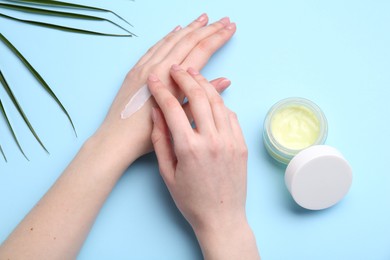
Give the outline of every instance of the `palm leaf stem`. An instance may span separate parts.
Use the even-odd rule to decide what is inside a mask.
[[[31,13],[45,15],[52,16],[69,18],[78,19],[88,20],[99,21],[105,21],[110,23],[133,35],[130,31],[116,23],[108,19],[100,17],[82,14],[68,12],[51,10],[38,8],[36,7],[31,7],[19,5],[0,3],[0,8],[15,10],[15,11]]]
[[[73,122],[69,114],[58,98],[46,82],[42,77],[33,67],[19,51],[13,46],[11,42],[0,33],[0,40],[4,42],[9,49],[21,60],[26,67],[32,74],[43,87],[50,95],[56,102],[65,114],[71,124],[75,134],[77,137],[77,133]]]
[[[20,22],[48,28],[64,31],[67,31],[75,33],[87,34],[104,36],[123,37],[132,37],[132,34],[111,34],[98,32],[70,27],[53,24],[36,21],[23,19],[14,17],[0,13],[0,17],[5,17],[3,18],[9,19]]]
[[[8,84],[1,71],[0,69],[0,82],[3,86],[11,100],[21,116],[31,132],[44,150],[48,153],[50,153],[48,151],[38,136],[28,119],[19,103],[16,98],[14,94]]]
[[[52,7],[52,6],[61,7],[71,8],[82,9],[93,11],[99,11],[113,14],[115,16],[129,25],[132,26],[131,24],[122,17],[116,13],[110,10],[102,8],[94,7],[83,5],[58,1],[48,0],[10,0],[8,1],[14,2],[35,4],[44,5]]]
[[[28,157],[27,157],[22,148],[18,140],[10,122],[7,116],[6,112],[2,103],[1,98],[0,101],[0,111],[5,119],[9,129],[12,135],[14,140],[16,143],[19,149],[26,159],[29,161]],[[2,153],[5,160],[7,163],[7,158],[6,158],[4,153],[0,146],[1,153]],[[0,81],[3,83],[1,80]],[[0,72],[1,74],[1,70]]]

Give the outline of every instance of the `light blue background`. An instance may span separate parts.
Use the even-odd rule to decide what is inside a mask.
[[[118,12],[134,25],[135,38],[119,38],[78,35],[24,25],[0,18],[0,31],[13,42],[50,84],[73,118],[79,135],[75,137],[64,114],[4,45],[0,44],[0,66],[38,133],[50,151],[49,156],[40,148],[13,109],[1,87],[0,94],[17,129],[17,134],[30,160],[26,161],[18,151],[2,119],[0,119],[0,140],[9,160],[8,164],[0,159],[0,242],[4,239],[53,183],[73,157],[85,139],[89,137],[100,124],[127,71],[149,47],[178,24],[185,25],[204,11],[213,21],[227,15],[237,23],[238,30],[233,39],[212,58],[203,72],[209,79],[225,75],[232,80],[232,85],[224,94],[226,104],[238,114],[249,147],[247,213],[263,259],[390,259],[390,173],[388,169],[390,136],[390,1],[345,1],[177,1],[127,0],[95,1],[89,0],[82,3],[108,8]],[[191,229],[176,208],[159,175],[155,155],[148,155],[133,164],[119,182],[105,204],[80,254],[78,259],[201,259],[201,252]],[[261,138],[264,117],[270,106],[279,100],[291,96],[299,96],[313,100],[322,108],[328,119],[330,129],[327,143],[339,149],[349,161],[354,170],[354,180],[350,192],[342,202],[330,209],[314,212],[301,209],[294,203],[284,185],[284,169],[273,162],[266,153]],[[117,30],[105,23],[81,23],[77,25],[113,32]]]

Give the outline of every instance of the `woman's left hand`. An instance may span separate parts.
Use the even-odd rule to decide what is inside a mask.
[[[142,155],[152,151],[152,144],[150,138],[152,129],[151,112],[154,101],[151,97],[144,105],[144,106],[130,117],[126,119],[121,119],[121,113],[130,99],[147,81],[147,77],[151,74],[156,75],[181,102],[185,97],[179,90],[170,76],[170,69],[172,64],[179,64],[184,70],[191,66],[198,70],[204,67],[210,57],[232,37],[236,30],[235,23],[231,23],[229,18],[224,18],[207,26],[208,18],[206,14],[203,14],[184,28],[177,27],[148,51],[128,73],[104,121],[97,131],[89,140],[94,140],[94,144],[99,143],[102,149],[111,152],[107,155],[116,157],[116,163],[122,164],[122,167],[126,167],[133,161]],[[211,81],[215,88],[220,92],[230,85],[230,81],[224,78],[221,78]]]

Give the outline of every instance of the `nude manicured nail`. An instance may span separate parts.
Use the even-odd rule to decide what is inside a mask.
[[[172,70],[177,71],[181,70],[181,67],[179,65],[175,64],[173,66],[172,64],[172,68],[171,66]]]
[[[236,24],[234,23],[230,23],[230,24],[225,26],[226,29],[229,30],[234,30],[236,28]]]
[[[207,16],[205,13],[203,14],[196,19],[196,21],[201,22],[205,21],[207,17]]]
[[[230,20],[229,17],[225,17],[219,20],[219,22],[220,22],[225,25],[225,26],[230,24]]]
[[[179,25],[175,27],[172,32],[176,32],[182,29],[183,28]]]
[[[221,92],[223,91],[231,85],[231,81],[227,79],[222,80],[218,85],[220,93]]]
[[[157,76],[153,74],[150,74],[148,78],[149,81],[153,82],[157,82],[159,80]]]
[[[189,74],[193,76],[199,75],[199,71],[197,71],[197,70],[193,68],[189,68],[188,71]]]

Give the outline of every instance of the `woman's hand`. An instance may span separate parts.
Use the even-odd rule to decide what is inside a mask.
[[[160,109],[153,109],[153,117],[154,125],[152,135],[152,140],[158,160],[161,174],[177,206],[193,228],[202,248],[205,258],[218,259],[259,259],[256,243],[251,230],[247,222],[245,208],[246,198],[247,148],[236,115],[225,106],[223,100],[211,84],[196,70],[192,68],[187,70],[177,65],[172,65],[171,76],[188,99],[190,109],[196,127],[192,128],[181,105],[157,75],[153,74],[149,76],[148,85]]]
[[[206,64],[211,55],[229,40],[236,30],[235,24],[230,22],[228,18],[224,18],[207,26],[208,20],[207,14],[204,14],[184,28],[177,27],[170,33],[147,52],[127,75],[102,125],[91,139],[94,139],[94,144],[98,143],[103,149],[111,151],[110,155],[115,156],[116,162],[126,167],[134,160],[140,156],[152,150],[152,145],[150,140],[150,136],[152,129],[152,123],[150,117],[152,107],[154,101],[151,99],[138,111],[129,118],[125,119],[121,119],[121,113],[130,99],[139,88],[145,84],[149,74],[157,75],[164,84],[179,100],[183,100],[184,96],[177,88],[174,81],[170,77],[169,71],[172,64],[179,64],[184,68],[193,67],[199,70]],[[231,82],[224,78],[219,78],[212,82],[215,88],[219,91],[223,91]]]
[[[149,74],[154,73],[169,90],[175,93],[174,100],[181,107],[177,99],[181,99],[185,96],[177,89],[175,83],[170,77],[170,70],[171,64],[177,63],[186,68],[190,65],[198,69],[203,67],[211,55],[227,41],[235,33],[235,25],[225,18],[207,27],[207,16],[203,15],[185,28],[173,31],[148,51],[128,74],[103,123],[97,131],[82,147],[76,156],[53,186],[15,229],[0,247],[0,259],[75,259],[102,205],[129,164],[137,158],[152,149],[151,141],[152,123],[150,118],[153,102],[151,98],[143,108],[127,119],[121,119],[121,113],[132,96],[146,81]],[[226,88],[229,82],[224,79],[214,80],[214,86],[219,90]]]

